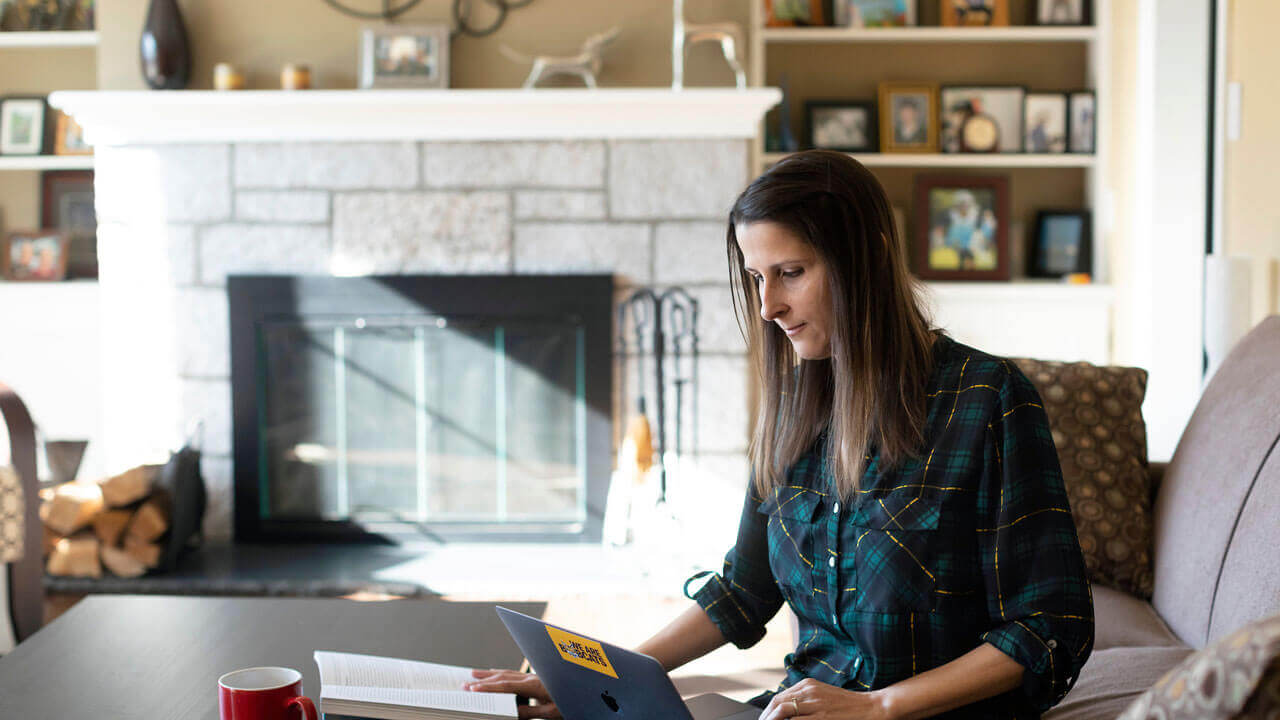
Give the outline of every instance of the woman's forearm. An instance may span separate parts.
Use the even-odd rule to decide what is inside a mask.
[[[656,634],[636,648],[637,651],[651,656],[658,660],[665,669],[670,671],[704,655],[725,644],[727,641],[702,608],[695,603]]]
[[[1024,666],[989,643],[985,643],[963,655],[943,665],[882,689],[890,717],[906,720],[928,717],[1014,689],[1023,683]]]

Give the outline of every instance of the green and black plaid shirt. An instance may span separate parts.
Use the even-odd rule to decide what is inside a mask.
[[[726,556],[722,573],[714,576],[693,596],[729,641],[742,648],[755,644],[785,600],[799,619],[799,645],[786,658],[785,688],[807,677],[851,690],[877,690],[955,659],[987,641],[1026,667],[1022,687],[945,714],[949,718],[1034,718],[1060,700],[1074,682],[1094,643],[1092,598],[1047,418],[1032,383],[1012,364],[939,335],[930,385],[925,454],[888,472],[881,471],[874,448],[855,498],[847,503],[834,496],[824,451],[825,435],[789,470],[787,484],[761,499],[749,488],[735,547]]]

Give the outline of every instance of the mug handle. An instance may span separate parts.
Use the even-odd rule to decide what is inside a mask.
[[[308,697],[301,696],[290,699],[285,707],[297,707],[301,709],[303,716],[305,720],[318,720],[317,711],[312,701]]]

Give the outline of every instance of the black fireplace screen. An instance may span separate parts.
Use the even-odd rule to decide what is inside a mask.
[[[609,467],[608,349],[611,282],[578,277],[604,293],[593,300],[578,294],[573,303],[601,302],[601,309],[565,307],[565,287],[545,288],[539,303],[511,289],[492,290],[489,281],[529,286],[530,277],[416,278],[434,299],[397,289],[388,296],[384,278],[315,278],[300,285],[292,278],[256,278],[229,284],[235,326],[235,292],[255,283],[287,281],[291,288],[277,297],[294,305],[289,312],[268,311],[261,301],[241,321],[252,359],[251,387],[233,387],[236,415],[237,535],[255,539],[369,537],[596,538]],[[297,298],[296,291],[331,291],[336,283],[366,284],[380,283],[355,304],[343,291],[345,311],[333,312],[332,302]],[[443,284],[491,298],[467,303],[460,295],[441,292]],[[233,326],[233,376],[237,376],[235,334]]]

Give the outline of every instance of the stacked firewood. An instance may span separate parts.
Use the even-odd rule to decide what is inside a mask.
[[[143,465],[98,482],[69,482],[41,491],[42,502],[39,513],[44,527],[44,550],[47,572],[52,575],[99,578],[104,569],[117,576],[138,577],[158,565],[162,554],[162,540],[169,527],[171,504],[167,492],[155,487],[161,465]]]

